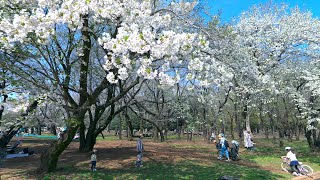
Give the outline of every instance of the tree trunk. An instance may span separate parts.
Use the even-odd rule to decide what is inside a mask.
[[[248,111],[248,104],[247,99],[249,99],[250,95],[251,94],[245,94],[245,97],[244,95],[245,102],[242,113],[242,117],[245,123],[245,126],[246,130],[251,132],[250,121],[250,119]]]
[[[63,138],[51,144],[49,148],[41,155],[40,160],[40,165],[38,169],[38,172],[41,173],[47,172],[51,172],[55,171],[60,154],[66,149],[73,139],[73,138],[75,135],[78,128],[78,126],[68,126],[66,132],[64,133],[67,133],[67,139],[63,139]]]
[[[80,125],[79,126],[79,133],[80,137],[79,140],[79,151],[82,152],[86,152],[87,146],[86,148],[87,144],[87,137],[85,137],[89,135],[88,134],[89,134],[93,133],[91,129],[91,132],[88,128],[87,134],[88,135],[85,134],[86,130],[86,125],[85,127],[84,121],[81,121]],[[92,122],[91,121],[89,126],[92,126]]]
[[[127,128],[128,126],[127,131],[127,137],[129,141],[132,141],[133,139],[133,127],[129,116],[125,111],[124,116],[125,117],[127,124]]]
[[[110,122],[113,120],[115,115],[121,112],[122,111],[119,111],[115,112],[115,105],[113,104],[112,103],[110,113],[106,120],[105,120],[103,125],[99,126],[99,128],[97,128],[97,124],[102,115],[104,111],[100,111],[97,107],[94,117],[90,110],[89,111],[89,115],[91,123],[90,124],[88,128],[87,133],[85,138],[86,140],[84,145],[83,146],[79,145],[83,148],[78,150],[81,152],[87,152],[92,151],[94,146],[96,142],[96,138],[101,134],[104,139],[103,132],[104,130],[110,126]],[[117,130],[114,131],[117,133]],[[80,138],[81,140],[81,135]]]
[[[264,130],[266,140],[267,139],[269,139],[269,131],[268,127],[265,127]]]
[[[93,133],[87,133],[86,138],[86,143],[82,150],[80,151],[83,152],[88,152],[92,151],[94,146],[96,143],[96,138],[97,136]]]
[[[317,135],[317,130],[311,129],[313,130],[306,130],[306,134],[305,135],[307,139],[309,146],[312,151],[320,151],[320,131]]]
[[[246,105],[245,104],[242,112],[242,117],[245,123],[245,126],[246,130],[251,132],[250,123],[250,121],[248,115],[248,106]]]
[[[165,139],[164,136],[162,129],[160,132],[160,141],[163,142],[164,142]]]
[[[189,130],[187,133],[187,141],[189,141]]]
[[[188,130],[187,133],[187,141],[192,141],[192,135],[193,135],[192,131]]]
[[[2,104],[0,107],[0,120],[2,119],[2,115],[4,111],[4,106]],[[1,126],[1,122],[0,121],[0,126]]]
[[[246,130],[252,132],[251,130],[250,121],[250,117],[248,113],[247,113],[245,121],[246,123]]]
[[[154,124],[153,129],[153,140],[156,141],[159,139],[159,133],[157,132],[159,132],[157,128],[156,128]]]
[[[38,124],[37,129],[37,134],[40,135],[42,134],[41,128],[41,124]]]
[[[143,134],[144,128],[143,119],[141,117],[140,122],[140,133]]]
[[[164,134],[165,140],[168,140],[168,132],[169,126],[168,119],[166,118],[164,126]]]
[[[241,120],[239,119],[242,119],[238,117],[238,96],[236,96],[234,101],[233,102],[233,114],[236,126],[236,127],[238,134],[238,138],[241,140],[239,141],[243,141],[243,134],[241,126]]]
[[[168,140],[168,130],[166,128],[164,134],[165,140]]]
[[[0,148],[6,148],[6,147],[11,140],[16,134],[21,127],[21,126],[16,127],[14,126],[13,126],[1,136],[0,141]]]
[[[300,128],[298,118],[295,117],[294,120],[294,127],[293,132],[294,130],[295,139],[297,142],[300,138]]]
[[[284,146],[284,142],[283,141],[284,135],[283,130],[279,128],[278,130],[279,134],[279,146],[282,147]]]
[[[56,125],[52,123],[50,126],[50,131],[53,135],[57,135],[56,126]]]
[[[272,131],[273,139],[273,143],[276,144],[276,139],[275,128],[273,126]]]
[[[234,127],[233,121],[233,117],[231,117],[231,119],[230,130],[232,139],[234,139],[234,128],[233,125]]]
[[[180,141],[181,137],[181,127],[179,126],[177,126],[176,133],[178,134],[178,138]]]
[[[21,125],[15,126],[17,125],[12,125],[9,130],[5,132],[5,134],[1,136],[0,141],[0,148],[6,148],[6,146],[19,130],[22,126]],[[21,115],[23,118],[29,114],[29,112],[30,112],[37,108],[38,102],[36,99],[34,102],[29,105],[28,106],[26,110]],[[0,106],[0,110],[1,114],[2,115],[4,108],[3,106]],[[7,97],[5,97],[4,102],[5,102]],[[2,85],[2,88],[4,88],[4,85]],[[1,86],[0,88],[1,90]]]
[[[268,130],[269,130],[265,120],[262,113],[263,111],[262,103],[261,102],[259,109],[259,116],[261,123],[261,127],[264,132],[266,140],[267,139],[269,139],[269,134]]]
[[[122,140],[122,119],[120,116],[119,121],[119,139]]]
[[[226,134],[225,121],[225,119],[223,119],[221,123],[222,123],[222,128],[221,126],[222,132],[222,133]]]

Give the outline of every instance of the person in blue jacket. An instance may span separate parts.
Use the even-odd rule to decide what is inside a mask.
[[[219,140],[220,148],[220,154],[219,159],[220,161],[223,156],[225,153],[225,155],[227,159],[226,161],[230,161],[229,156],[228,149],[229,145],[228,142],[223,133],[220,133],[218,137],[220,141]]]

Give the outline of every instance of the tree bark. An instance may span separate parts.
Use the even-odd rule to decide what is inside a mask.
[[[0,138],[0,148],[6,148],[6,146],[15,135],[22,126],[21,125],[15,126],[16,125],[12,126],[11,126],[9,130]],[[33,101],[33,103],[32,103],[28,106],[26,111],[21,114],[21,115],[23,118],[28,115],[29,115],[29,113],[35,109],[36,109],[37,105],[38,105],[38,101]]]
[[[40,135],[42,134],[41,128],[41,124],[38,124],[37,129],[37,134]]]
[[[67,129],[68,130],[64,133],[67,133],[67,139],[62,139],[51,144],[47,151],[42,154],[40,158],[40,165],[38,169],[38,172],[42,173],[43,172],[52,172],[56,170],[57,164],[59,157],[64,150],[66,149],[73,139],[78,128],[78,126],[68,126]]]
[[[57,135],[56,126],[53,122],[50,126],[50,131],[53,135]]]
[[[0,139],[0,148],[6,148],[6,147],[10,141],[15,135],[21,127],[22,126],[11,126],[10,129],[3,134]]]
[[[132,141],[133,139],[133,127],[129,116],[125,111],[124,116],[126,118],[127,126],[128,127],[127,130],[127,137],[129,141]]]
[[[119,121],[119,125],[118,123],[119,127],[119,139],[122,140],[122,119],[120,116]]]

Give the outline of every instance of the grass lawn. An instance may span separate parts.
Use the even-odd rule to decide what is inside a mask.
[[[86,170],[78,170],[71,168],[70,169],[66,168],[63,174],[54,174],[46,175],[44,179],[86,179],[84,178],[93,179],[160,179],[217,179],[224,175],[231,175],[235,177],[241,177],[241,179],[287,179],[292,176],[280,175],[265,170],[261,170],[253,167],[248,167],[234,164],[222,163],[203,163],[195,161],[181,161],[181,162],[172,164],[158,163],[147,163],[144,167],[140,168],[134,168],[118,170],[115,170],[107,172],[99,172],[99,171],[91,173]]]
[[[136,158],[135,141],[119,140],[113,136],[106,136],[106,139],[99,138],[95,147],[98,151],[97,155],[98,159],[97,167],[98,171],[94,172],[89,172],[89,155],[84,153],[77,153],[78,141],[73,142],[60,158],[57,171],[53,173],[42,175],[32,174],[33,168],[16,160],[10,160],[3,163],[8,165],[9,171],[4,172],[5,169],[0,169],[1,179],[9,179],[13,177],[19,179],[105,179],[201,179],[217,179],[224,175],[236,177],[246,180],[275,179],[289,179],[294,177],[282,171],[280,166],[281,162],[280,156],[285,155],[284,147],[279,147],[273,144],[271,140],[261,139],[256,139],[257,147],[256,151],[247,151],[243,148],[240,149],[241,160],[231,162],[221,161],[217,160],[215,145],[203,143],[202,138],[196,138],[191,142],[177,140],[172,138],[168,141],[161,143],[152,141],[152,139],[144,139],[145,151],[143,159],[145,165],[140,168],[133,167]],[[290,146],[294,148],[297,154],[298,159],[304,163],[311,166],[315,172],[320,172],[320,154],[309,152],[306,140],[302,140],[289,143],[285,142],[285,146]],[[25,141],[29,147],[40,148],[46,147],[44,142],[39,140],[33,139],[29,144]],[[29,163],[34,163],[34,168],[39,162],[39,158],[36,154],[33,159],[29,159]]]

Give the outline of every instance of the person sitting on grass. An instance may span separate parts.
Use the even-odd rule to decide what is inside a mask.
[[[220,151],[220,155],[218,159],[219,159],[220,161],[223,156],[225,153],[225,155],[227,159],[226,161],[230,161],[229,156],[228,149],[229,145],[228,142],[224,136],[224,134],[222,133],[218,136],[220,141],[219,142],[221,148]]]
[[[286,147],[285,150],[287,151],[287,155],[284,157],[290,160],[290,165],[292,172],[293,175],[296,176],[301,176],[299,168],[298,169],[299,164],[298,159],[297,161],[296,155],[293,151],[291,147]]]

